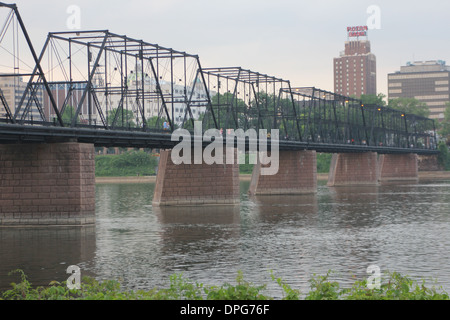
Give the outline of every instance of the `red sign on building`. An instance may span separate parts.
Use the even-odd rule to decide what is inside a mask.
[[[348,36],[350,37],[354,37],[367,36],[367,32],[368,28],[367,26],[354,26],[352,27],[347,27]]]

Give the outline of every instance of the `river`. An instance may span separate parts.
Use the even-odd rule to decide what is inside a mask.
[[[329,188],[323,182],[319,183],[317,194],[298,196],[268,196],[252,198],[247,195],[249,181],[241,181],[241,205],[236,207],[211,207],[155,208],[151,205],[155,183],[133,184],[96,184],[96,226],[78,227],[0,228],[0,289],[8,288],[9,282],[18,281],[18,275],[7,276],[12,269],[23,269],[33,285],[45,285],[53,280],[62,281],[68,278],[66,270],[69,265],[79,265],[82,275],[93,276],[100,280],[117,278],[125,289],[148,289],[167,286],[170,274],[181,273],[188,279],[210,285],[220,285],[226,282],[234,283],[239,270],[243,272],[244,279],[258,285],[267,284],[266,294],[281,298],[282,293],[277,284],[271,279],[270,272],[304,293],[309,290],[309,281],[314,274],[323,275],[332,270],[332,278],[344,287],[369,276],[366,271],[368,265],[377,265],[382,272],[396,271],[417,279],[436,280],[438,285],[450,293],[450,181],[422,181],[417,184],[370,187],[349,187]]]

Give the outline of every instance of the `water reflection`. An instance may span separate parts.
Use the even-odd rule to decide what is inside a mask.
[[[249,200],[255,203],[260,221],[264,223],[285,223],[283,222],[291,223],[295,221],[308,224],[317,219],[318,207],[317,198],[317,194],[304,194],[300,195],[258,195],[249,197]]]
[[[169,270],[180,272],[186,272],[194,265],[198,268],[206,267],[210,266],[213,258],[215,263],[224,263],[220,254],[224,249],[229,252],[236,252],[238,249],[236,243],[233,239],[239,239],[240,231],[240,205],[225,206],[184,207],[154,207],[152,211],[156,214],[160,227],[160,254],[166,257],[160,267]]]
[[[238,224],[240,219],[240,206],[237,205],[225,206],[206,206],[202,207],[190,206],[171,206],[153,207],[153,211],[162,225],[179,224],[199,226],[204,225],[217,225]]]
[[[331,227],[350,228],[357,229],[367,227],[374,227],[378,225],[379,218],[377,219],[379,203],[379,186],[340,186],[338,187],[329,188],[332,206],[330,210],[325,211],[328,223],[331,221],[335,223]]]
[[[28,280],[34,285],[48,285],[50,281],[54,280],[59,281],[65,281],[69,276],[66,272],[68,265],[75,265],[94,259],[96,246],[96,231],[94,226],[86,227],[47,227],[29,228],[0,228],[0,288],[10,288],[9,284],[12,282],[19,282],[20,279],[18,275],[7,276],[9,272],[16,269],[22,269],[28,277]],[[82,275],[93,275],[88,272]]]

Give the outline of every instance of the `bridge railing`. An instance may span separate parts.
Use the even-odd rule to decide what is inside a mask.
[[[364,105],[360,100],[336,94],[312,87],[306,88],[292,88],[291,92],[294,97],[294,102],[300,115],[301,128],[300,141],[307,141],[340,144],[351,144],[373,146],[383,146],[403,148],[436,148],[436,138],[434,120],[402,112],[388,107],[373,105]]]

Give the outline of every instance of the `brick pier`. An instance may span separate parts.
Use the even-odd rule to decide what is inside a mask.
[[[263,167],[259,162],[254,165],[249,191],[250,195],[269,195],[292,194],[302,194],[315,193],[317,190],[317,164],[316,151],[279,151],[279,160],[278,173],[274,175],[261,175],[261,168]]]
[[[338,186],[361,185],[378,185],[378,170],[377,153],[373,152],[366,152],[364,153],[347,153],[333,154],[330,167],[328,182],[327,186]]]
[[[236,162],[233,164],[226,164],[226,152],[223,153],[224,157],[223,164],[208,164],[204,163],[200,164],[174,164],[171,158],[171,150],[162,150],[160,154],[160,158],[153,200],[153,205],[158,206],[177,206],[200,205],[234,205],[239,204],[240,189],[239,174],[239,166]],[[236,159],[236,149],[234,149],[234,159]]]
[[[418,158],[417,154],[382,154],[379,158],[379,179],[380,183],[410,182],[418,182]]]
[[[0,226],[19,225],[83,225],[95,223],[95,169],[94,146],[90,144],[71,143],[0,145]]]

